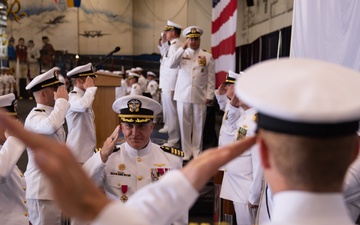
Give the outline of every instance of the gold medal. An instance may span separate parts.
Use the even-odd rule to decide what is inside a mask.
[[[122,195],[120,199],[121,201],[121,202],[125,203],[128,199],[128,198],[125,194],[123,195]]]
[[[125,170],[126,168],[125,164],[119,164],[118,169],[121,171]]]

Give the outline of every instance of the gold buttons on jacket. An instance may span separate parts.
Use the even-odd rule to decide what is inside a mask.
[[[28,202],[24,199],[23,202],[25,204]]]
[[[141,162],[142,160],[139,156],[137,159],[137,162]]]
[[[28,215],[28,213],[26,212],[24,212],[24,216],[27,217]]]
[[[23,177],[23,173],[21,171],[19,174],[20,177]]]
[[[138,176],[138,180],[141,181],[142,180],[142,176]]]
[[[117,186],[120,187],[121,185],[120,181],[119,183],[118,181]]]
[[[26,191],[26,186],[25,187],[24,185],[23,190]]]

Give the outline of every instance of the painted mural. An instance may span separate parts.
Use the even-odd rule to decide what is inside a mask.
[[[35,42],[35,46],[41,49],[42,45],[41,40],[42,36],[48,36],[52,45],[57,50],[65,51],[76,54],[105,54],[118,45],[122,45],[122,54],[132,54],[132,0],[107,0],[105,5],[103,1],[93,0],[82,1],[80,7],[69,7],[68,0],[7,0],[8,6],[7,17],[8,15],[7,28],[7,38],[14,37],[16,42],[20,37],[24,38],[26,43],[30,39]],[[120,41],[123,43],[115,43]]]

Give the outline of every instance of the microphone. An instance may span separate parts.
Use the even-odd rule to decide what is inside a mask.
[[[116,47],[115,48],[115,49],[106,55],[103,60],[101,60],[98,64],[94,66],[95,68],[101,64],[109,58],[115,53],[119,51],[120,51],[121,48],[118,46]]]
[[[119,49],[121,49],[118,45],[115,49],[105,56],[106,57],[104,58],[109,57],[115,53],[119,51],[121,50]]]

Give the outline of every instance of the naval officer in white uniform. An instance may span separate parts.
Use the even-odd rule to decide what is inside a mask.
[[[173,56],[169,59],[171,68],[179,68],[178,77],[176,83],[174,98],[177,102],[177,109],[180,127],[181,137],[181,145],[185,155],[184,160],[189,160],[191,156],[196,157],[202,149],[203,132],[206,116],[207,104],[211,104],[214,96],[215,84],[215,75],[214,60],[210,52],[200,49],[200,38],[204,31],[200,27],[194,26],[190,26],[183,31],[183,36],[186,37],[186,40]]]
[[[69,99],[70,107],[66,116],[66,120],[68,127],[68,133],[66,143],[73,152],[79,163],[84,164],[93,154],[93,152],[96,147],[96,136],[94,120],[95,115],[92,106],[96,94],[97,88],[94,83],[95,74],[91,63],[76,67],[67,73],[67,77],[73,81],[74,89],[69,94]]]
[[[167,147],[158,145],[151,142],[150,137],[154,127],[153,118],[161,112],[161,105],[154,100],[144,96],[126,96],[116,100],[113,104],[113,110],[120,115],[120,128],[124,135],[126,142],[118,146],[119,151],[113,153],[115,143],[117,138],[112,139],[108,138],[99,152],[98,152],[85,163],[83,167],[98,186],[103,186],[106,194],[110,199],[119,200],[124,203],[136,192],[145,186],[162,178],[162,176],[171,170],[179,170],[182,166],[182,160],[183,152]],[[179,224],[183,225],[188,224],[187,210],[185,210],[178,214],[182,216],[174,219],[171,224]],[[112,138],[119,132],[119,128],[114,131]]]
[[[167,141],[164,145],[171,147],[180,148],[180,137],[181,139],[180,131],[179,122],[176,105],[176,101],[174,99],[174,92],[177,78],[178,74],[178,67],[172,68],[169,60],[181,46],[182,42],[180,39],[181,31],[183,29],[180,25],[168,20],[166,26],[164,30],[164,34],[165,38],[162,39],[160,50],[162,58],[160,69],[159,86],[162,92],[161,93],[162,107],[163,109],[164,123],[167,128],[167,132],[169,136]]]
[[[37,103],[36,107],[31,110],[25,121],[25,128],[31,131],[48,136],[61,143],[65,143],[65,132],[63,125],[65,121],[65,117],[70,105],[68,101],[68,93],[66,89],[56,76],[54,68],[42,74],[37,76],[26,86],[26,90],[31,90]],[[60,225],[61,221],[61,211],[53,200],[54,200],[48,179],[39,169],[35,162],[34,153],[31,148],[27,147],[28,156],[29,160],[25,174],[27,185],[26,195],[29,212],[29,219],[32,225],[46,225],[51,224]]]
[[[26,189],[26,183],[22,171],[18,168],[16,164],[26,147],[20,140],[6,133],[1,132],[0,135],[0,212],[1,224],[6,225],[12,225],[16,224],[21,225],[29,225],[28,212],[25,195]],[[17,101],[14,94],[12,93],[6,95],[0,96],[0,108],[6,109],[7,113],[8,114],[15,117],[17,116]]]
[[[273,193],[274,208],[271,214],[271,222],[266,224],[278,225],[282,224],[303,225],[319,225],[338,224],[347,225],[354,224],[347,212],[342,191],[344,178],[347,170],[358,154],[358,141],[356,133],[359,127],[360,111],[360,101],[354,101],[354,96],[360,96],[360,73],[335,64],[311,59],[295,59],[283,58],[278,60],[269,60],[258,64],[244,71],[245,73],[236,83],[236,93],[240,100],[256,109],[258,131],[257,138],[264,175]]]

